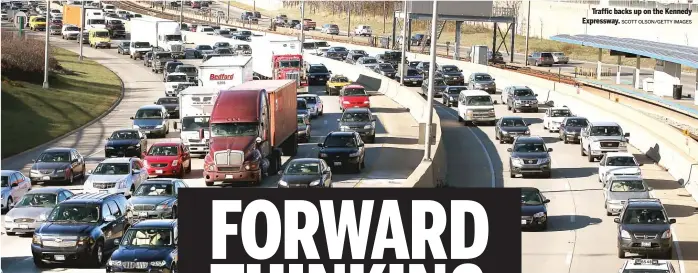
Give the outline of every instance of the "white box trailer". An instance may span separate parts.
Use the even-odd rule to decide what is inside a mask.
[[[252,57],[248,56],[220,56],[218,57],[212,58],[202,63],[199,67],[199,86],[208,87],[215,87],[221,90],[225,90],[243,83],[249,81],[253,80],[253,64]]]
[[[254,72],[267,78],[275,79],[274,70],[274,64],[276,60],[275,56],[292,55],[301,55],[301,49],[302,43],[298,38],[292,37],[285,38],[272,36],[253,36],[251,39],[250,45],[252,49],[252,56],[254,59]]]
[[[201,154],[205,155],[208,151],[208,143],[210,136],[205,129],[205,137],[203,140],[199,139],[199,130],[204,129],[209,127],[209,122],[211,113],[220,89],[216,87],[212,87],[192,86],[184,90],[179,93],[180,124],[181,128],[180,138],[183,144],[188,147],[192,154]]]
[[[179,23],[174,21],[150,17],[143,17],[139,18],[133,18],[129,21],[129,25],[131,33],[131,42],[148,42],[151,46],[161,48],[166,51],[172,52],[173,57],[178,58],[184,55],[184,45],[182,41],[182,35]]]

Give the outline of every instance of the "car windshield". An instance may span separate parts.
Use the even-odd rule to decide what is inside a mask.
[[[111,135],[109,139],[114,140],[121,140],[134,139],[138,139],[140,138],[139,134],[135,131],[116,131]]]
[[[202,29],[202,32],[213,32],[214,30],[215,29],[208,27],[206,27]]]
[[[372,115],[367,112],[361,112],[349,113],[345,112],[341,119],[342,121],[347,122],[367,122],[371,121],[371,116]]]
[[[541,53],[541,56],[544,57],[548,58],[552,58],[554,56],[550,53]]]
[[[317,98],[313,96],[303,96],[302,98],[309,104],[316,104],[317,102]]]
[[[532,90],[526,89],[518,89],[514,91],[514,95],[517,96],[535,96],[535,95]]]
[[[655,208],[627,208],[624,214],[623,221],[624,224],[668,224],[669,222],[663,210]]]
[[[353,148],[357,147],[356,138],[352,135],[343,135],[339,136],[335,135],[331,135],[325,139],[324,146],[327,147],[344,147]]]
[[[379,63],[379,68],[383,70],[394,70],[394,68],[391,64],[387,64],[384,63],[380,64]]]
[[[491,76],[484,74],[477,74],[479,75],[475,75],[474,78],[475,81],[490,81],[492,80]]]
[[[57,195],[52,193],[30,193],[23,196],[21,200],[14,207],[54,207],[57,203]]]
[[[99,205],[89,204],[60,204],[53,209],[48,218],[48,222],[71,222],[92,223],[96,223],[100,218],[100,209]]]
[[[68,152],[44,152],[38,157],[37,162],[69,162],[70,160],[70,153]]]
[[[591,130],[590,135],[593,136],[621,136],[622,133],[620,127],[614,126],[594,126]]]
[[[79,31],[79,28],[77,27],[68,27],[64,30],[67,31]]]
[[[459,68],[455,66],[443,66],[442,68],[444,72],[458,72],[459,70]]]
[[[379,62],[374,58],[365,58],[364,60],[363,58],[363,63],[366,64],[375,64]]]
[[[637,166],[637,164],[634,157],[624,156],[617,156],[615,157],[611,157],[607,159],[606,165],[611,166]]]
[[[364,56],[368,54],[365,51],[361,50],[354,50],[353,49],[352,54],[357,55],[359,55]]]
[[[92,174],[107,175],[125,175],[129,174],[129,163],[100,163],[95,169]]]
[[[172,63],[167,64],[167,68],[166,68],[168,72],[174,72],[174,70],[175,70],[177,66],[182,65],[182,63],[176,62]]]
[[[1,179],[1,184],[0,186],[3,187],[9,187],[9,177],[7,176],[2,176]]]
[[[211,125],[211,136],[214,137],[240,136],[258,136],[258,131],[259,125],[256,123],[215,123]]]
[[[646,191],[645,185],[644,184],[642,180],[624,180],[620,181],[615,181],[611,183],[610,190],[612,192],[642,192]]]
[[[225,48],[230,47],[230,44],[226,42],[218,42],[220,43],[216,43],[215,46],[219,48]]]
[[[176,156],[178,153],[178,147],[176,146],[157,146],[153,145],[148,152],[148,155],[157,156]]]
[[[328,73],[328,69],[324,66],[310,66],[308,72],[311,73]]]
[[[187,82],[187,76],[185,75],[168,75],[167,78],[167,82]]]
[[[316,175],[320,173],[320,166],[319,162],[291,162],[284,172],[285,175]]]
[[[240,45],[236,45],[235,48],[236,50],[240,50],[247,51],[251,50],[251,47],[249,45],[243,44],[238,44]]]
[[[472,97],[467,97],[466,104],[466,105],[471,106],[487,106],[492,105],[492,101],[490,96],[470,96]]]
[[[36,22],[46,22],[46,18],[37,18],[33,21]]]
[[[105,38],[109,37],[109,32],[108,32],[98,31],[100,32],[95,32],[94,35],[96,37]]]
[[[212,50],[212,47],[208,45],[200,45],[196,47],[198,48],[196,49],[203,50]]]
[[[342,47],[334,47],[330,49],[331,51],[338,52],[346,52],[347,50],[346,48]]]
[[[109,24],[116,25],[123,25],[123,23],[119,20],[111,20],[110,19]]]
[[[344,96],[367,96],[367,94],[363,88],[346,88],[344,92]]]
[[[123,237],[121,245],[125,246],[140,247],[161,247],[172,246],[174,245],[172,233],[171,229],[164,228],[160,229],[154,229],[130,228]]]
[[[169,183],[144,183],[139,186],[136,190],[134,194],[136,196],[171,196],[174,194],[173,189],[173,185]]]
[[[534,206],[543,204],[543,201],[540,195],[537,191],[526,190],[522,190],[521,193],[521,204],[524,205],[532,205]]]
[[[210,117],[206,116],[199,116],[195,117],[184,117],[182,120],[182,130],[185,131],[197,131],[200,129],[207,128],[209,127],[209,123]]]
[[[466,90],[467,90],[467,87],[449,87],[447,91],[450,94],[459,94],[461,91]]]
[[[544,144],[542,143],[518,143],[514,145],[514,151],[518,153],[535,153],[546,152],[546,148]]]
[[[150,46],[149,42],[135,42],[134,44],[134,48],[149,48]]]
[[[316,47],[315,43],[313,42],[305,42],[307,43],[303,43],[303,48],[306,49],[315,49]]]
[[[326,42],[315,42],[316,47],[329,47],[329,44]]]
[[[130,42],[122,42],[121,45],[123,47],[128,47],[130,44]]]
[[[421,74],[416,70],[412,69],[408,69],[406,73],[407,76],[418,76]]]
[[[297,109],[300,110],[307,110],[307,103],[305,99],[298,99],[297,102]]]
[[[551,113],[551,117],[569,117],[572,115],[570,110],[552,110]]]
[[[219,30],[218,34],[219,33],[221,35],[226,35],[230,34],[230,31],[226,30]]]
[[[329,81],[334,82],[349,82],[348,78],[344,77],[334,77]]]
[[[158,109],[142,109],[137,111],[135,118],[138,119],[162,119],[162,110]]]
[[[566,124],[565,125],[565,126],[572,127],[586,127],[588,124],[586,119],[568,119]]]
[[[501,123],[501,126],[504,127],[521,127],[526,126],[524,120],[520,119],[503,119]]]

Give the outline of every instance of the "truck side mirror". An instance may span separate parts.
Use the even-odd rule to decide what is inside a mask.
[[[514,150],[511,148],[507,148],[507,152],[511,152]]]
[[[614,218],[614,222],[616,223],[620,223],[620,218]]]
[[[204,133],[204,128],[200,128],[202,129],[199,129],[199,139],[202,140],[205,138]]]
[[[630,134],[629,133],[625,133],[624,136],[626,137],[630,137]]]
[[[261,137],[257,137],[255,140],[256,143],[259,144],[262,142],[262,138]]]
[[[177,130],[178,128],[177,124],[179,124],[177,122],[173,122],[173,129]]]
[[[131,120],[135,119],[133,118],[135,117],[130,117]]]

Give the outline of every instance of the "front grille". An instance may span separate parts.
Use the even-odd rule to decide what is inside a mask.
[[[290,72],[286,73],[286,79],[289,80],[295,80],[299,86],[300,84],[300,76],[298,72]]]
[[[43,174],[50,174],[54,172],[54,170],[41,170],[40,172]]]
[[[365,127],[363,126],[349,126],[350,129],[354,129],[354,130],[358,129],[362,129]]]
[[[17,223],[32,223],[36,221],[34,219],[26,218],[17,218],[19,219],[14,219],[14,222]]]
[[[126,261],[121,263],[122,267],[126,269],[147,269],[148,267],[148,262],[140,262]]]
[[[99,189],[107,189],[114,188],[116,187],[116,183],[93,183],[93,187]]]
[[[188,141],[193,143],[197,143],[201,141],[200,139],[189,139]]]
[[[77,238],[73,236],[71,237],[61,237],[43,236],[42,239],[42,244],[43,246],[54,247],[61,247],[65,248],[70,247],[75,247],[77,244]]]
[[[244,160],[244,154],[240,151],[235,151],[228,150],[216,152],[214,156],[215,164],[221,166],[228,166],[237,167],[241,166]]]
[[[537,163],[537,159],[523,159],[524,163],[527,164],[535,164]]]
[[[238,172],[240,171],[240,167],[218,167],[218,171],[221,172]]]
[[[165,163],[151,163],[153,164],[149,164],[153,167],[165,167],[169,164]]]
[[[619,142],[600,142],[600,146],[604,148],[614,148],[619,147]]]
[[[183,46],[181,45],[171,45],[171,51],[174,52],[179,52],[183,51]]]
[[[636,233],[632,235],[637,239],[655,239],[659,236],[656,234],[650,234]]]
[[[310,186],[307,184],[289,184],[289,187],[296,188],[307,188]]]
[[[142,129],[155,129],[155,126],[138,126]]]
[[[141,204],[137,204],[133,206],[134,211],[150,211],[155,210],[156,205],[147,205]]]

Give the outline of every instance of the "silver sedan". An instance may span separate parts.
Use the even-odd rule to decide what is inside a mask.
[[[4,219],[4,226],[5,232],[9,235],[13,235],[16,233],[33,233],[35,229],[39,227],[47,218],[49,214],[57,204],[72,197],[75,194],[68,190],[63,188],[46,187],[44,188],[38,188],[30,191],[22,197],[10,211],[6,215]]]

